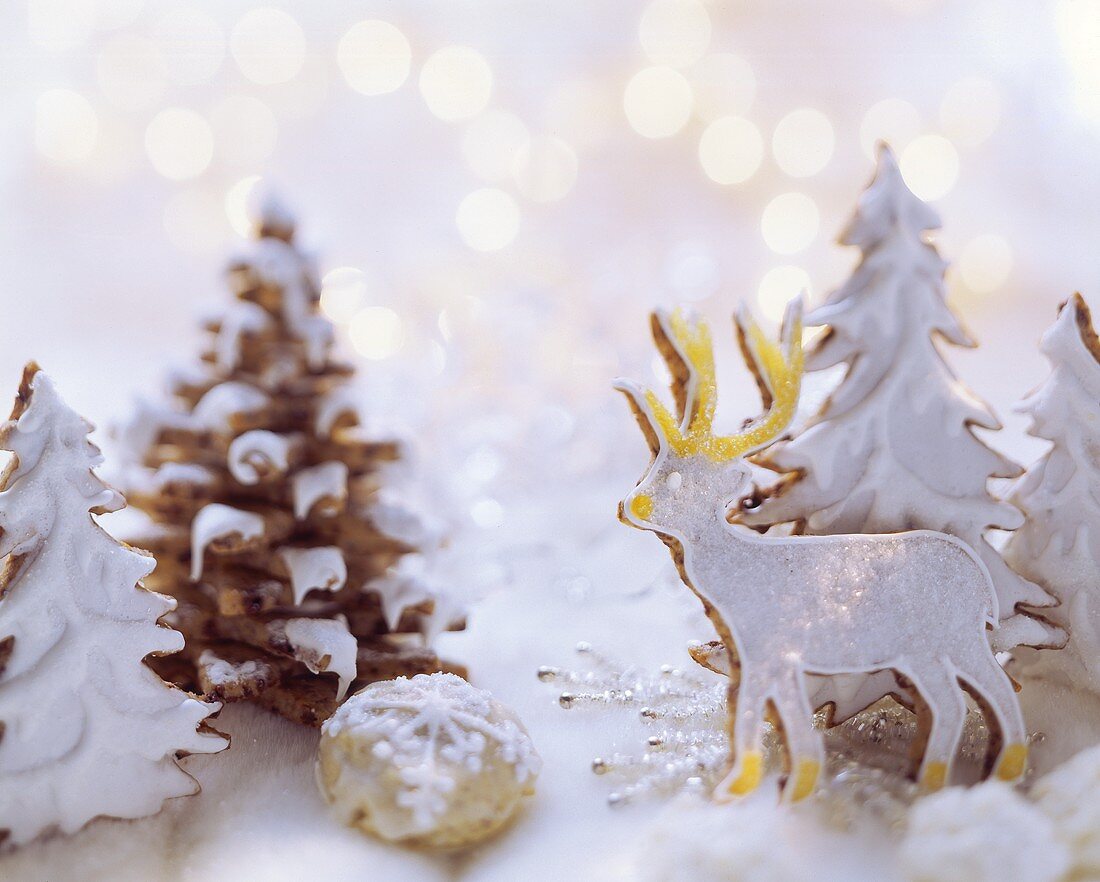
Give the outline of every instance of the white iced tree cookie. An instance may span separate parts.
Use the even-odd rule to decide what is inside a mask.
[[[52,829],[71,834],[98,816],[134,818],[156,813],[166,799],[196,793],[198,784],[175,762],[183,754],[216,752],[228,746],[226,739],[203,723],[220,705],[201,702],[161,680],[142,661],[148,656],[176,653],[184,646],[181,634],[157,623],[175,604],[171,599],[144,589],[138,582],[156,566],[153,559],[114,540],[89,515],[122,509],[123,498],[93,475],[102,457],[87,436],[92,427],[62,402],[52,382],[33,363],[27,366],[11,418],[0,427],[0,447],[14,454],[0,482],[0,555],[7,562],[0,583],[0,835],[18,845]]]
[[[1010,537],[1005,550],[1006,559],[1023,575],[1048,587],[1062,602],[1047,615],[1070,634],[1065,650],[1057,653],[1019,653],[1031,672],[1100,693],[1100,343],[1092,325],[1089,309],[1079,294],[1060,308],[1056,322],[1042,335],[1041,350],[1053,367],[1048,380],[1022,403],[1020,409],[1031,417],[1030,434],[1052,442],[1052,448],[1017,482],[1009,499],[1025,512],[1026,523]]]
[[[531,795],[542,763],[517,716],[486,693],[454,674],[440,673],[373,683],[347,700],[323,726],[317,772],[322,792],[344,822],[391,841],[432,848],[459,848],[492,836],[511,820],[525,796]]]
[[[883,533],[925,528],[955,535],[972,547],[990,572],[997,593],[1001,626],[990,634],[996,651],[1019,646],[1058,646],[1065,637],[1028,611],[1052,606],[1056,599],[1012,569],[985,537],[990,528],[1014,530],[1024,522],[1018,509],[989,492],[989,479],[1018,477],[1019,466],[985,445],[972,431],[976,427],[992,430],[1002,428],[990,409],[961,385],[944,360],[938,340],[957,346],[975,345],[947,305],[943,279],[945,264],[926,234],[942,225],[936,213],[907,189],[891,150],[884,144],[879,147],[876,173],[839,241],[862,250],[862,259],[849,280],[807,317],[807,324],[828,326],[828,331],[806,354],[806,368],[814,372],[845,364],[847,372],[820,412],[793,437],[772,447],[760,463],[787,475],[765,493],[761,506],[742,515],[743,522],[759,527],[795,521],[806,534]],[[816,703],[835,702],[837,719],[844,719],[898,688],[889,673],[870,678],[839,679],[816,694]]]

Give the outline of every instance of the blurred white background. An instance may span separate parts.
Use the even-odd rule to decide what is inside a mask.
[[[609,400],[607,380],[649,362],[643,312],[655,302],[690,301],[722,323],[742,297],[770,316],[803,284],[818,295],[842,279],[854,257],[832,241],[871,171],[869,149],[877,136],[891,139],[911,186],[941,209],[952,299],[985,347],[949,356],[963,377],[1001,413],[1044,374],[1033,344],[1060,299],[1100,289],[1094,237],[1100,218],[1100,42],[1100,5],[1092,0],[1005,3],[940,0],[854,0],[846,3],[588,0],[556,2],[262,3],[240,0],[29,0],[0,7],[0,171],[3,322],[0,332],[0,374],[14,390],[21,362],[33,356],[55,375],[76,406],[100,423],[125,415],[133,391],[154,388],[163,365],[195,351],[197,311],[220,294],[221,263],[245,225],[249,188],[273,185],[301,216],[303,234],[331,275],[327,304],[365,360],[384,400],[403,408],[410,396],[384,396],[413,375],[423,387],[501,383],[495,403],[507,413],[519,398],[558,399],[569,409]],[[999,445],[1029,452],[1012,417]],[[747,395],[746,377],[729,379]]]

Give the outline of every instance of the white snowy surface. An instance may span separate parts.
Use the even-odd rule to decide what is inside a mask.
[[[357,882],[377,880],[500,882],[573,879],[594,882],[641,879],[638,861],[658,825],[665,842],[684,838],[664,828],[679,811],[675,804],[654,799],[612,809],[607,804],[608,782],[590,772],[590,759],[618,748],[628,752],[641,750],[646,733],[632,713],[559,708],[556,691],[535,680],[539,664],[574,664],[574,643],[585,639],[625,661],[654,666],[664,662],[687,664],[686,641],[708,635],[706,619],[685,594],[658,587],[640,598],[581,598],[531,577],[479,605],[467,631],[440,638],[443,655],[468,663],[473,681],[519,713],[545,763],[534,797],[516,823],[499,838],[465,855],[433,856],[388,846],[341,825],[328,812],[314,783],[313,766],[319,734],[252,707],[230,705],[216,723],[233,737],[232,747],[221,755],[188,758],[184,764],[203,786],[199,796],[172,801],[158,817],[135,822],[98,821],[72,838],[52,840],[0,857],[0,877],[7,882],[94,882],[234,880]],[[828,861],[809,851],[800,857],[825,882],[866,878],[894,882],[893,845],[872,834],[845,834],[813,827],[804,814],[752,822],[758,827],[778,826],[791,841],[829,843]],[[1100,704],[1088,715],[1079,701],[1051,695],[1046,688],[1023,693],[1030,729],[1047,732],[1035,758],[1043,769],[1095,740]],[[655,572],[666,565],[664,548],[635,548],[635,565]],[[1041,724],[1052,713],[1071,724],[1059,738]],[[767,786],[747,805],[771,815]]]

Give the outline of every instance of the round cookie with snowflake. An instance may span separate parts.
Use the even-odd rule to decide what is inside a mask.
[[[514,816],[525,796],[531,795],[542,762],[517,715],[486,693],[454,674],[436,673],[373,683],[347,700],[323,726],[317,770],[320,789],[343,821],[390,841],[430,848],[453,849],[480,842],[502,829]]]

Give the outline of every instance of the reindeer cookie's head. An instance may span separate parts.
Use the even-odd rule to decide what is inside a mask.
[[[654,393],[628,381],[618,381],[615,386],[625,394],[654,455],[651,466],[634,491],[620,505],[620,519],[633,526],[679,537],[693,515],[698,517],[703,506],[726,504],[747,492],[750,476],[746,456],[767,446],[783,432],[793,417],[799,396],[803,358],[801,346],[801,299],[788,305],[778,345],[770,341],[744,310],[735,318],[739,340],[747,363],[756,376],[766,412],[735,435],[717,436],[712,433],[717,397],[713,350],[708,326],[700,320],[691,320],[678,313],[655,312],[652,317],[653,337],[671,372],[676,415],[670,412]]]

